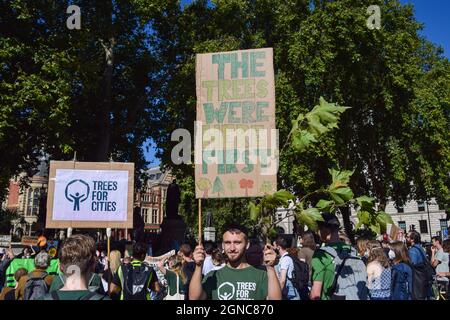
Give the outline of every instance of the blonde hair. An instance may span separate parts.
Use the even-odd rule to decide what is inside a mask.
[[[109,266],[110,270],[113,275],[116,274],[117,271],[121,263],[121,255],[120,251],[116,250],[114,250],[110,252],[109,259]]]
[[[171,266],[170,270],[176,273],[181,279],[183,284],[185,284],[187,281],[186,275],[184,273],[183,269],[183,265],[184,259],[178,255],[175,255],[170,258],[169,259],[169,267],[171,264]]]
[[[356,247],[357,245],[358,252],[360,256],[364,256],[364,254],[367,248],[367,245],[369,241],[367,238],[358,238],[356,242]]]

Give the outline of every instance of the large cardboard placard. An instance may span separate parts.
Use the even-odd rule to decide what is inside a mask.
[[[277,176],[278,162],[271,157],[277,157],[278,147],[275,125],[275,90],[272,48],[198,54],[196,58],[196,74],[197,116],[195,142],[195,172],[196,198],[256,197],[274,193],[277,189]]]
[[[134,163],[98,162],[51,161],[50,165],[46,228],[133,228],[134,167]]]

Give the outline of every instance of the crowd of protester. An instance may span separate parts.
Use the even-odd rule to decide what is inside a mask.
[[[58,256],[53,258],[42,248],[35,249],[26,247],[17,257],[10,248],[2,252],[0,262],[0,300],[196,300],[201,299],[244,300],[280,299],[291,300],[419,300],[447,298],[449,279],[449,260],[450,240],[433,237],[428,254],[422,244],[420,234],[414,230],[407,233],[405,241],[391,241],[385,237],[377,240],[360,237],[353,246],[350,240],[342,233],[338,219],[333,215],[323,213],[323,221],[318,222],[318,233],[306,230],[294,244],[286,237],[279,236],[271,244],[264,244],[256,239],[249,239],[247,230],[241,226],[229,226],[225,228],[220,244],[208,240],[194,248],[189,243],[182,244],[173,256],[165,256],[153,265],[148,262],[148,245],[141,242],[134,243],[132,255],[116,250],[107,253],[98,249],[93,238],[80,234],[74,235],[65,240],[59,250]],[[19,268],[9,275],[7,269],[15,259],[33,259],[32,269]],[[57,259],[58,269],[48,272],[52,259]]]

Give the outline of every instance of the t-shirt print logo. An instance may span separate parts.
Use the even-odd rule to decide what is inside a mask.
[[[80,203],[85,201],[88,198],[90,190],[88,183],[80,179],[75,179],[77,180],[73,180],[68,183],[65,189],[65,196],[69,201],[74,203],[73,210],[74,211],[80,211]]]
[[[224,282],[226,283],[221,284],[218,289],[218,296],[219,300],[230,300],[234,297],[235,293],[235,289],[234,285],[228,282]]]

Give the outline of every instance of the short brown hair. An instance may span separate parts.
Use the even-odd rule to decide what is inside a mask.
[[[83,235],[74,235],[67,239],[66,239],[61,249],[60,260],[61,271],[67,276],[72,274],[67,274],[68,268],[74,266],[78,267],[83,275],[87,274],[90,268],[94,265],[96,252],[95,247],[95,242],[91,237]]]
[[[399,241],[396,241],[390,244],[391,248],[394,252],[395,253],[395,257],[394,261],[400,263],[405,263],[410,264],[410,260],[406,246],[403,242]]]
[[[14,278],[16,281],[17,282],[19,281],[21,277],[27,275],[28,273],[27,269],[23,268],[19,268],[14,274]]]

